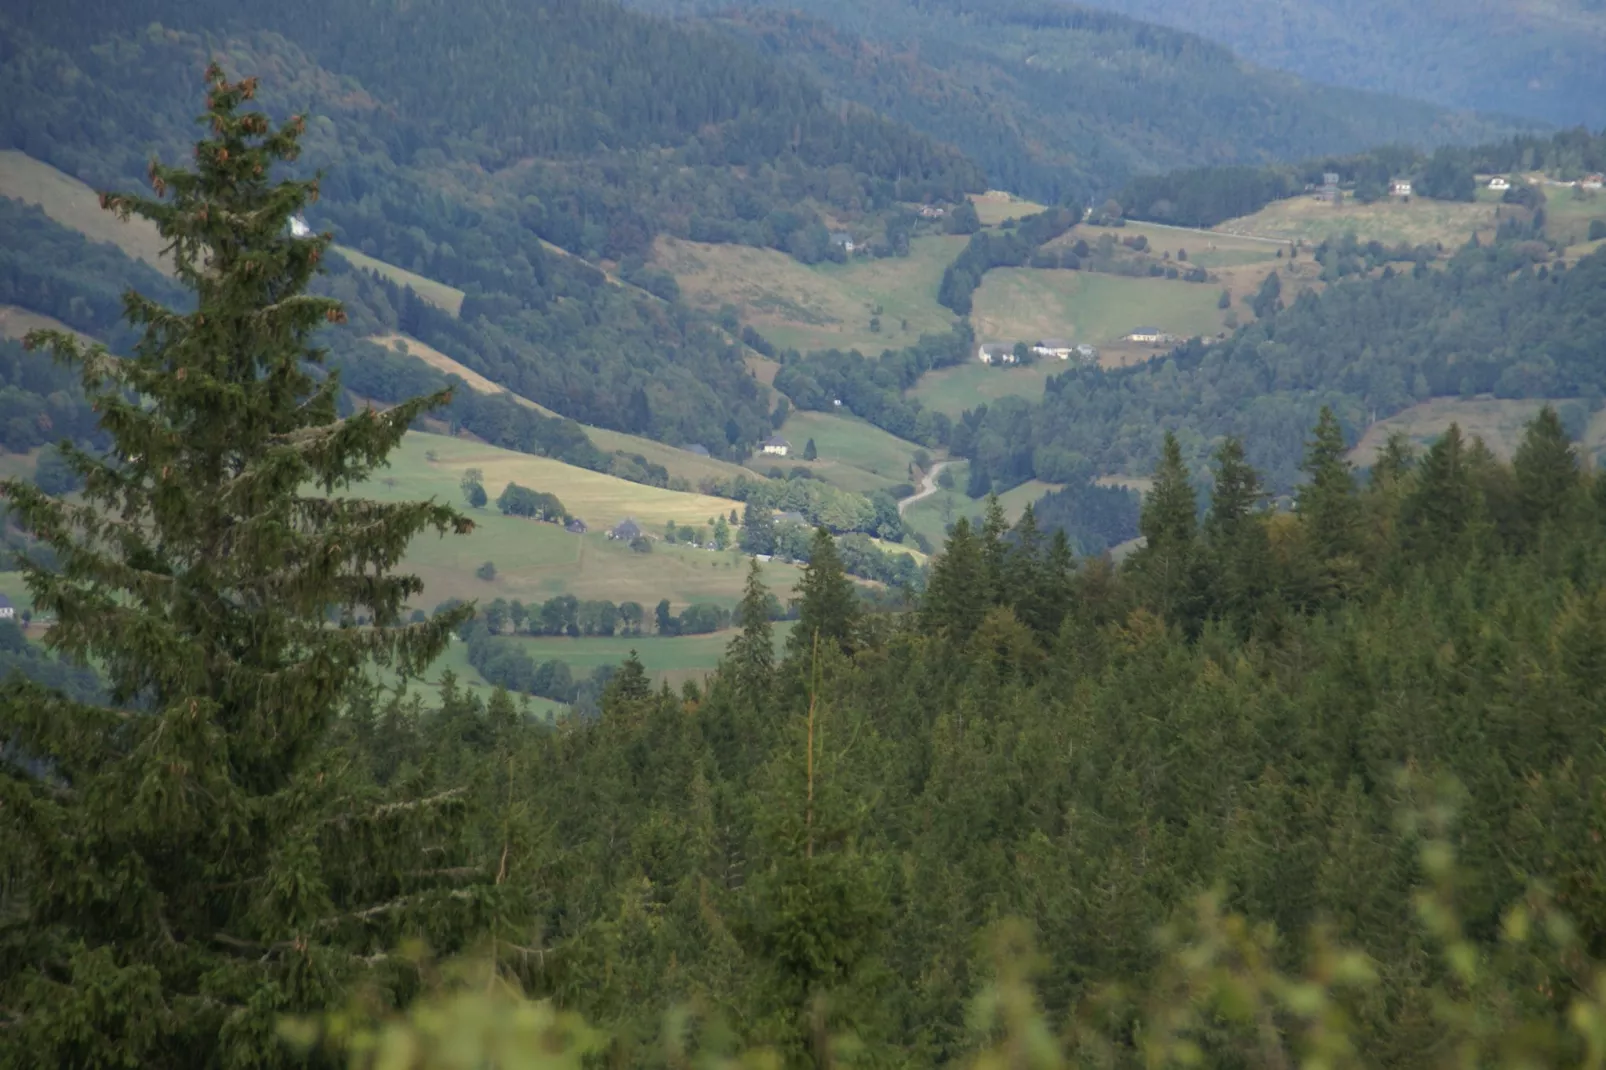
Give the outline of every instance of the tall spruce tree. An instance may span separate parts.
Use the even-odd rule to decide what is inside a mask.
[[[1174,623],[1192,628],[1196,623],[1197,611],[1196,599],[1198,543],[1196,501],[1191,479],[1174,434],[1166,433],[1161,460],[1155,472],[1154,483],[1143,504],[1139,526],[1146,544],[1129,558],[1128,568],[1136,579],[1136,587],[1149,604]]]
[[[1512,466],[1517,485],[1517,494],[1525,542],[1531,542],[1540,527],[1561,517],[1574,498],[1581,484],[1577,453],[1555,410],[1547,404],[1528,426],[1524,439],[1515,454]]]
[[[859,614],[858,599],[852,582],[845,573],[832,536],[825,528],[815,530],[810,547],[810,560],[797,587],[799,614],[797,623],[788,639],[788,654],[807,660],[813,650],[816,633],[822,649],[832,642],[845,653],[852,653]]]
[[[285,1061],[274,1031],[278,1014],[329,1006],[356,978],[393,969],[388,953],[405,934],[422,934],[449,951],[481,897],[449,826],[456,792],[394,803],[330,752],[331,726],[368,665],[377,661],[415,674],[443,649],[465,610],[404,626],[404,603],[422,590],[418,578],[394,572],[411,540],[423,531],[467,533],[472,524],[443,504],[369,501],[342,493],[381,464],[417,416],[445,400],[444,394],[337,419],[337,381],[308,373],[322,359],[312,334],[344,316],[337,302],[305,294],[330,239],[292,237],[287,223],[316,192],[316,182],[272,180],[275,163],[296,159],[301,118],[275,128],[263,114],[240,110],[255,94],[255,81],[229,83],[215,65],[207,71],[207,135],[196,145],[194,171],[151,165],[152,199],[108,193],[102,207],[156,224],[178,279],[197,294],[195,311],[183,314],[128,293],[125,315],[144,335],[128,360],[56,332],[27,340],[78,366],[112,447],[105,457],[63,445],[63,455],[85,483],[79,504],[52,499],[22,480],[0,485],[13,517],[55,552],[57,568],[19,562],[37,611],[54,617],[47,644],[104,672],[113,704],[91,707],[13,679],[0,698],[0,737],[27,765],[0,759],[0,836],[8,840],[21,904],[0,930],[0,1066],[269,1067]],[[368,627],[327,627],[332,607],[349,622],[361,613]]]
[[[1345,456],[1346,448],[1342,429],[1331,409],[1324,405],[1307,450],[1302,468],[1308,481],[1299,489],[1295,510],[1303,521],[1313,547],[1320,558],[1329,559],[1356,552],[1360,517],[1356,497],[1357,490],[1352,468]]]
[[[731,641],[727,650],[727,659],[739,697],[750,708],[758,707],[771,682],[774,669],[774,651],[773,632],[770,620],[770,595],[762,580],[762,571],[756,559],[752,559],[739,611],[741,620],[741,634]]]
[[[925,629],[932,633],[946,633],[960,640],[967,639],[980,624],[988,609],[985,574],[980,545],[973,532],[969,519],[961,517],[955,524],[941,555],[935,559],[921,609]]]

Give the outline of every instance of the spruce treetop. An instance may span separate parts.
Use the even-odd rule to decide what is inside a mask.
[[[428,876],[459,851],[443,824],[455,793],[383,807],[376,787],[330,759],[331,727],[372,663],[416,673],[443,649],[466,609],[405,626],[401,616],[422,583],[396,571],[412,538],[425,531],[467,533],[471,522],[436,502],[378,503],[342,493],[382,464],[417,415],[447,399],[444,394],[338,419],[336,378],[318,375],[314,331],[344,318],[338,302],[306,293],[331,238],[293,236],[288,221],[316,196],[316,181],[275,180],[273,167],[296,159],[301,118],[276,126],[261,112],[240,110],[257,92],[254,80],[229,82],[215,64],[207,72],[206,134],[196,145],[194,170],[151,165],[152,198],[105,193],[104,208],[155,222],[177,277],[196,294],[192,312],[166,308],[130,292],[125,316],[144,333],[131,356],[119,359],[60,332],[33,333],[26,342],[78,367],[112,445],[104,457],[64,444],[61,453],[84,481],[79,501],[54,500],[25,480],[0,483],[13,518],[56,554],[56,568],[19,561],[37,612],[55,617],[48,645],[99,667],[110,684],[112,708],[85,705],[15,679],[0,692],[0,736],[47,776],[0,763],[0,809],[24,892],[20,924],[0,926],[0,1003],[9,1009],[0,1060],[13,1042],[37,1065],[275,1066],[277,1014],[328,1005],[358,973],[385,962],[399,939],[471,907],[477,896]],[[369,627],[329,627],[330,611],[367,618]]]

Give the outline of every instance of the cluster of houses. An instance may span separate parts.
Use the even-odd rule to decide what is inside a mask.
[[[1079,344],[1061,340],[1043,340],[1030,345],[1029,352],[1038,358],[1051,358],[1068,361],[1074,358],[1084,363],[1091,363],[1097,360],[1098,352],[1096,348],[1086,343]],[[986,343],[978,346],[977,357],[984,365],[1012,365],[1018,363],[1018,356],[1013,343]]]

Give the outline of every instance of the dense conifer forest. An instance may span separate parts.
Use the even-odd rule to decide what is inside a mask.
[[[1251,442],[1224,434],[1210,452],[1207,503],[1176,435],[1163,435],[1140,522],[1144,544],[1119,565],[1044,534],[1033,509],[1011,525],[994,497],[980,523],[956,522],[916,603],[866,602],[847,579],[836,540],[818,530],[796,591],[770,592],[755,561],[726,658],[704,682],[654,690],[634,656],[603,681],[593,715],[548,725],[498,691],[485,702],[447,682],[429,702],[375,686],[376,668],[419,674],[479,612],[470,604],[410,615],[422,584],[399,567],[413,538],[465,534],[473,523],[442,503],[367,501],[362,482],[444,393],[342,417],[316,340],[347,311],[307,287],[327,261],[328,239],[288,231],[317,184],[272,173],[297,157],[304,122],[274,123],[251,106],[258,87],[211,69],[194,167],[152,167],[149,197],[109,193],[106,209],[150,218],[173,243],[184,308],[130,293],[124,312],[137,341],[121,360],[60,331],[29,337],[77,371],[106,441],[60,451],[82,492],[69,500],[26,480],[0,483],[11,516],[42,548],[19,559],[35,605],[55,618],[45,645],[104,680],[7,678],[0,702],[0,1067],[651,1066],[1564,1067],[1606,1058],[1600,699],[1606,683],[1606,479],[1584,468],[1556,411],[1542,410],[1509,465],[1455,427],[1422,453],[1397,436],[1363,478],[1348,465],[1344,427],[1325,406],[1298,434],[1299,479],[1288,507],[1272,508]],[[1527,293],[1566,293],[1599,267],[1582,266]],[[779,650],[770,623],[785,595],[797,619]]]

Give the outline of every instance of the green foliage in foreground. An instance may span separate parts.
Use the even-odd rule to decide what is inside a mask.
[[[18,479],[3,485],[12,512],[58,564],[22,563],[34,606],[55,616],[50,645],[104,668],[110,701],[100,705],[15,681],[0,694],[0,1068],[560,1065],[864,1067],[1598,1067],[1606,1056],[1603,698],[1606,674],[1606,478],[1583,472],[1554,411],[1541,412],[1509,466],[1454,427],[1421,458],[1395,439],[1362,485],[1345,463],[1340,424],[1325,411],[1305,449],[1295,510],[1272,513],[1244,445],[1229,437],[1214,452],[1209,509],[1197,518],[1185,450],[1169,435],[1140,521],[1146,542],[1122,564],[1078,559],[1027,510],[1012,528],[995,498],[980,523],[957,522],[920,601],[877,612],[852,598],[840,548],[821,532],[797,592],[799,622],[777,661],[760,572],[749,576],[741,636],[709,679],[655,692],[634,657],[606,680],[593,715],[553,727],[521,715],[504,691],[483,702],[445,685],[437,704],[377,696],[362,681],[370,663],[420,672],[468,610],[404,625],[400,610],[420,584],[394,570],[414,534],[467,527],[447,506],[363,501],[337,493],[374,470],[430,399],[337,420],[334,384],[307,377],[311,329],[341,309],[303,292],[324,247],[285,232],[309,186],[269,183],[268,166],[294,154],[296,131],[236,110],[253,90],[213,73],[197,173],[153,169],[158,200],[107,199],[158,221],[198,302],[187,315],[129,296],[142,343],[124,362],[56,335],[39,338],[81,365],[113,453],[62,453],[86,484],[71,503]],[[469,977],[435,968],[415,947],[481,964]]]

